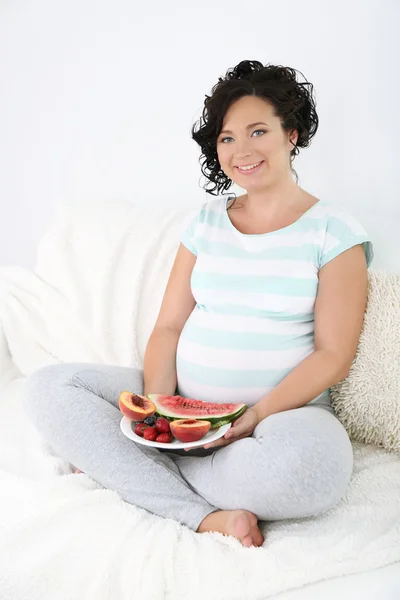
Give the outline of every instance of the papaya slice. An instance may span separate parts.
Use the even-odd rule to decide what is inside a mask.
[[[125,417],[134,421],[143,421],[145,419],[154,415],[156,411],[156,406],[149,398],[127,391],[122,391],[119,397],[119,408]]]
[[[181,442],[191,442],[199,440],[205,436],[210,429],[211,425],[210,421],[190,419],[181,419],[179,420],[174,420],[170,422],[170,427],[172,435]]]

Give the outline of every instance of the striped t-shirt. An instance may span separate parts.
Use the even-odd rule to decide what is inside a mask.
[[[344,251],[357,244],[363,243],[368,268],[373,260],[373,247],[364,228],[346,209],[319,201],[291,225],[266,234],[245,234],[238,231],[229,218],[226,199],[218,197],[204,203],[196,215],[185,222],[182,230],[181,241],[197,258],[191,277],[191,289],[196,305],[185,324],[178,342],[176,358],[177,384],[176,393],[185,397],[214,402],[243,402],[250,406],[255,404],[282,381],[290,372],[314,350],[314,307],[318,286],[318,272],[321,267]],[[308,403],[331,405],[329,388]]]

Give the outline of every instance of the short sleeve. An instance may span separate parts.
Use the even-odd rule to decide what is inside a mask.
[[[324,242],[321,253],[319,268],[321,268],[334,258],[355,245],[362,244],[364,249],[368,269],[371,265],[374,255],[373,245],[365,229],[353,215],[342,209],[336,209],[328,218]]]
[[[201,218],[203,211],[203,206],[202,209],[193,216],[193,213],[189,214],[184,221],[182,227],[181,233],[180,240],[185,247],[191,251],[194,255],[198,256],[198,251],[196,243],[196,238],[197,226]]]

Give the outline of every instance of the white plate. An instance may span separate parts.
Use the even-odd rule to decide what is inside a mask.
[[[222,437],[231,426],[231,422],[216,429],[210,429],[208,433],[201,439],[193,442],[182,442],[173,437],[171,443],[165,443],[147,440],[144,438],[135,434],[134,429],[138,423],[137,421],[133,421],[124,416],[123,416],[120,423],[121,430],[125,436],[137,443],[148,446],[159,448],[173,449],[184,448],[194,448],[201,447]]]

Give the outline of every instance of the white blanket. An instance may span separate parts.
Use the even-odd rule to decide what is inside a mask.
[[[57,222],[41,242],[35,272],[18,267],[0,268],[0,596],[12,600],[58,600],[83,599],[109,600],[155,599],[184,600],[260,599],[309,583],[377,568],[400,560],[400,455],[355,442],[355,470],[348,491],[337,507],[320,517],[261,523],[266,542],[262,548],[244,548],[235,538],[216,533],[198,534],[172,520],[160,518],[121,500],[116,492],[104,489],[86,475],[71,474],[71,464],[54,454],[23,414],[21,396],[26,376],[41,366],[53,362],[86,361],[142,367],[145,347],[153,326],[176,251],[183,222],[193,214],[187,209],[149,211],[124,203],[61,211]]]

